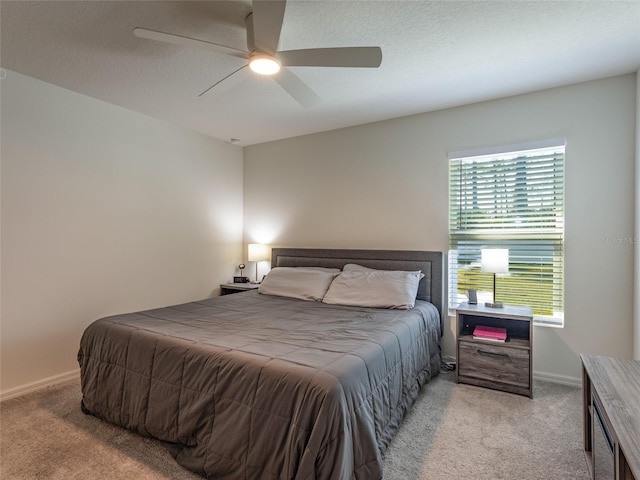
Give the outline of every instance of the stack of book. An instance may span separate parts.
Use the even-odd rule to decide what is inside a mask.
[[[473,339],[478,339],[494,341],[499,342],[505,342],[507,337],[507,332],[506,328],[477,325],[473,332]]]

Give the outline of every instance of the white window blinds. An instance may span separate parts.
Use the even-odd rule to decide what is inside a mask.
[[[481,248],[505,248],[509,250],[509,274],[498,274],[496,280],[496,300],[506,304],[531,306],[537,321],[559,325],[563,324],[563,276],[564,206],[564,145],[558,146],[479,156],[460,156],[450,159],[449,254],[449,296],[450,308],[454,308],[462,301],[467,301],[467,289],[477,289],[479,301],[493,301],[493,274],[480,272]]]

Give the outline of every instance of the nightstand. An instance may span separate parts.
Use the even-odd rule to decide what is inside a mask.
[[[506,306],[502,308],[492,308],[481,305],[472,305],[463,302],[457,308],[456,318],[457,346],[457,358],[456,379],[457,383],[465,383],[504,391],[532,397],[532,362],[533,340],[532,332],[533,318],[530,308],[526,307]],[[505,328],[507,332],[506,342],[473,338],[473,333],[476,325]]]
[[[220,284],[221,291],[221,295],[225,295],[247,291],[257,289],[259,286],[259,284],[243,283],[229,283],[225,284]]]

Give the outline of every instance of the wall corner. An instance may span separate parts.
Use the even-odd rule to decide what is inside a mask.
[[[635,155],[635,203],[634,220],[635,224],[634,229],[634,305],[633,324],[633,351],[634,359],[640,360],[640,69],[636,74],[636,116]]]

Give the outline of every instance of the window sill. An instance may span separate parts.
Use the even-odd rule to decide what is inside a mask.
[[[564,320],[561,321],[561,323],[554,323],[547,321],[536,319],[534,316],[533,324],[534,326],[539,327],[543,327],[556,328],[560,329],[564,328]]]

